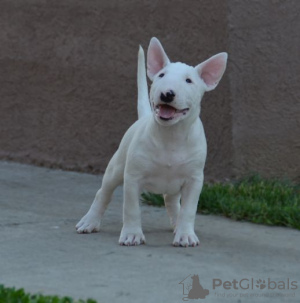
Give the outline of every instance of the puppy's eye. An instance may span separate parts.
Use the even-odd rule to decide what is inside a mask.
[[[166,74],[162,73],[158,76],[161,78],[165,76],[164,75]]]
[[[192,83],[192,80],[189,78],[187,78],[186,81],[188,83]]]

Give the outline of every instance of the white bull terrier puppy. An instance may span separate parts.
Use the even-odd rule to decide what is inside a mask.
[[[101,188],[98,192],[88,212],[79,222],[76,227],[78,233],[89,233],[99,231],[101,219],[116,187],[124,182],[123,226],[119,241],[119,245],[137,245],[145,243],[145,237],[142,230],[139,202],[141,193],[145,191],[164,195],[165,205],[174,229],[175,236],[173,246],[195,246],[199,244],[199,240],[194,231],[194,224],[199,196],[203,185],[203,171],[207,152],[206,140],[200,117],[200,102],[205,92],[212,90],[217,86],[226,68],[227,54],[221,52],[195,67],[180,63],[171,63],[158,39],[152,38],[148,49],[147,62],[147,69],[148,77],[153,81],[150,92],[150,103],[148,96],[144,53],[141,47],[139,51],[138,70],[138,119],[125,134],[118,149],[109,163],[104,175]]]

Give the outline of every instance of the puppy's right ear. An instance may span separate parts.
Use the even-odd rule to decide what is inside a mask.
[[[147,56],[147,73],[150,80],[152,81],[154,76],[155,75],[164,67],[168,64],[170,63],[170,61],[165,52],[161,44],[157,38],[153,37],[150,42],[148,49]]]

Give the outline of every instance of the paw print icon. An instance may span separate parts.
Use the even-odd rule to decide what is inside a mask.
[[[255,282],[257,282],[256,287],[260,289],[264,289],[266,287],[265,280],[262,280],[260,279]]]

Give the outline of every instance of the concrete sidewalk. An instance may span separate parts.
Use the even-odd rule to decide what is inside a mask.
[[[165,209],[142,205],[143,228],[148,244],[137,247],[119,247],[118,239],[122,224],[122,188],[118,189],[105,215],[100,233],[79,235],[75,231],[74,225],[88,209],[101,182],[101,177],[80,173],[68,172],[12,163],[0,162],[0,285],[22,287],[27,291],[35,293],[66,295],[79,299],[94,298],[100,303],[180,302],[187,296],[192,280],[190,275],[199,275],[201,285],[210,292],[204,300],[191,300],[195,302],[300,302],[300,232],[289,228],[269,227],[247,223],[235,222],[222,217],[197,215],[196,230],[201,242],[200,248],[175,248],[171,246],[173,235],[169,227],[169,221]],[[227,290],[220,286],[213,290],[213,279],[219,279],[214,283],[245,279],[234,290],[234,283]],[[258,279],[265,280],[266,287],[262,289],[256,287]],[[183,285],[178,283],[186,278],[185,283],[185,296],[183,292]],[[292,289],[291,281],[296,281],[297,289]],[[284,282],[284,290],[277,287]]]

